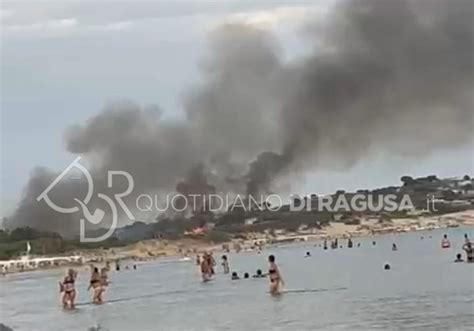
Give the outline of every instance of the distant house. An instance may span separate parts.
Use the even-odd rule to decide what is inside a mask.
[[[244,224],[247,225],[251,225],[255,224],[258,220],[258,218],[256,217],[251,217],[253,218],[248,218],[244,220]]]
[[[207,230],[203,227],[197,227],[195,228],[194,228],[190,231],[185,231],[184,235],[186,236],[199,235],[203,235],[206,231]]]
[[[275,229],[274,232],[276,235],[281,235],[286,233],[287,231],[284,229]]]
[[[306,224],[302,224],[299,226],[297,231],[299,232],[303,232],[308,229],[308,226]]]

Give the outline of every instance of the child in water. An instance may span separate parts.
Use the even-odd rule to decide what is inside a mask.
[[[268,258],[269,264],[269,273],[268,271],[270,282],[270,292],[272,295],[276,295],[280,294],[280,287],[285,285],[282,277],[276,264],[274,255],[270,255]]]
[[[67,274],[64,279],[63,282],[60,282],[60,292],[63,293],[62,299],[63,307],[73,309],[75,305],[76,290],[75,289],[75,281],[77,277],[77,272],[73,269],[69,269]]]
[[[230,272],[229,267],[229,263],[226,255],[223,255],[222,258],[222,262],[223,270],[224,274],[228,274]]]

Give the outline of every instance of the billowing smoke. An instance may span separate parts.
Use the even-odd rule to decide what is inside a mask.
[[[203,210],[209,210],[209,202],[212,197],[211,195],[216,193],[216,190],[214,186],[208,183],[208,176],[206,173],[206,167],[202,164],[198,164],[193,167],[183,181],[180,181],[176,186],[177,197],[182,199],[176,200],[181,202],[177,207],[176,210],[189,210],[192,214]]]
[[[126,170],[135,178],[135,193],[150,192],[170,192],[195,193],[226,192],[256,194],[270,192],[274,181],[295,171],[308,171],[329,167],[348,168],[368,155],[383,150],[407,157],[419,157],[442,149],[472,142],[473,106],[473,6],[471,0],[433,1],[401,1],[354,0],[339,3],[325,22],[312,22],[304,27],[301,34],[313,48],[309,55],[292,63],[283,61],[278,43],[271,33],[247,25],[231,24],[220,27],[210,35],[210,51],[204,66],[204,82],[190,91],[184,100],[186,120],[177,122],[164,121],[156,108],[142,108],[130,102],[120,102],[107,106],[104,111],[84,124],[68,130],[66,137],[68,152],[84,156],[101,188],[106,188],[104,174],[106,170]],[[59,215],[45,214],[45,207],[33,200],[53,176],[49,171],[34,172],[23,199],[9,222],[12,227],[27,224],[62,230],[68,225],[60,226]],[[65,182],[57,199],[68,198],[75,189]]]

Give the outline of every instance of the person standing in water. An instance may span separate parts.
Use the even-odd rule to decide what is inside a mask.
[[[222,262],[223,270],[224,274],[228,274],[230,272],[228,259],[226,255],[223,255],[222,258]]]
[[[397,251],[398,249],[396,244],[394,242],[392,245],[392,251]]]
[[[201,262],[199,254],[197,254],[196,257],[196,265],[199,266],[201,265]]]
[[[448,248],[450,248],[450,243],[449,239],[448,239],[446,234],[445,233],[441,242],[441,246],[443,249]]]
[[[60,282],[60,292],[63,293],[62,299],[63,307],[63,308],[67,308],[74,309],[75,305],[76,290],[75,289],[75,283],[77,276],[77,272],[73,269],[69,269],[67,274],[64,279],[63,282]]]
[[[284,287],[284,282],[277,265],[276,264],[274,255],[270,255],[268,258],[269,266],[269,271],[268,273],[270,281],[270,293],[273,295],[277,295],[281,293],[280,290],[283,285]]]
[[[102,294],[103,290],[102,285],[102,280],[101,275],[98,268],[94,267],[91,274],[90,283],[88,290],[93,290],[93,303],[99,304],[103,302],[102,299]]]
[[[474,262],[474,258],[472,244],[473,243],[469,242],[463,245],[463,249],[465,250],[466,254],[466,262],[471,263],[473,263]]]
[[[107,269],[105,266],[103,269],[102,267],[100,271],[101,287],[101,292],[100,297],[101,301],[103,300],[102,296],[105,292],[105,290],[109,283],[108,280],[108,276]]]
[[[214,269],[217,264],[212,252],[210,252],[210,262],[212,275],[216,274],[215,273],[215,269]]]
[[[470,243],[470,240],[466,232],[464,235],[464,238],[465,244]]]
[[[209,263],[209,258],[207,257],[208,253],[204,253],[203,257],[201,260],[201,271],[202,281],[205,282],[211,280],[212,275]]]
[[[215,274],[214,266],[216,265],[216,262],[211,251],[211,253],[208,253],[206,252],[203,258],[207,260],[207,263],[209,271],[211,276]]]

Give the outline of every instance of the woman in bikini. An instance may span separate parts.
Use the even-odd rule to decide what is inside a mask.
[[[102,294],[103,290],[102,281],[101,275],[98,268],[94,267],[92,271],[90,282],[88,289],[89,291],[92,287],[93,293],[93,303],[99,304],[102,303]]]
[[[270,281],[270,292],[272,295],[276,295],[280,294],[280,286],[284,286],[284,282],[282,277],[279,271],[278,267],[275,262],[275,256],[271,254],[268,258],[269,264],[269,271],[268,273]]]
[[[75,286],[75,281],[77,277],[77,272],[72,269],[69,269],[67,274],[64,279],[63,282],[60,282],[60,292],[63,293],[62,299],[63,307],[73,309],[75,306],[74,302],[75,302],[76,293]]]

